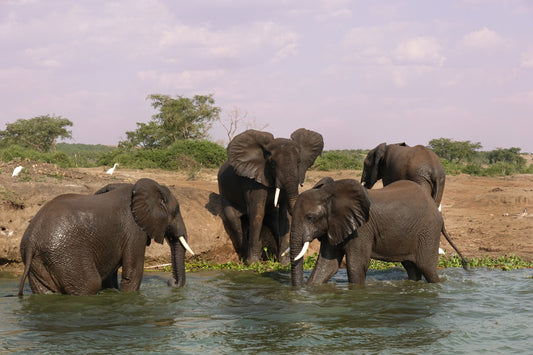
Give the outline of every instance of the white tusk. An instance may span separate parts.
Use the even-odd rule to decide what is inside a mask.
[[[279,196],[280,192],[280,188],[276,188],[274,202],[274,207],[277,207],[278,205]]]
[[[442,210],[442,204],[440,204],[438,208],[438,211],[441,212]]]
[[[306,252],[309,246],[309,242],[305,242],[301,251],[296,257],[294,260],[295,261],[296,261],[302,258]]]
[[[191,255],[195,255],[195,254],[189,246],[186,241],[184,237],[180,235],[179,240],[182,245]]]
[[[280,255],[283,257],[289,253],[290,249],[290,247],[289,247]]]

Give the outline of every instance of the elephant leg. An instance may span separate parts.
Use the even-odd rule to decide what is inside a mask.
[[[237,209],[226,203],[223,207],[221,215],[226,230],[231,240],[235,250],[240,258],[245,257],[245,236],[242,223],[242,215]]]
[[[139,290],[143,275],[144,267],[144,259],[146,244],[144,243],[132,243],[132,245],[127,246],[124,252],[122,265],[122,274],[120,286],[120,290],[130,292]]]
[[[250,194],[249,202],[251,201],[248,208],[249,214],[248,247],[246,258],[246,263],[250,264],[257,262],[261,259],[262,251],[261,233],[265,212],[265,207],[267,196],[267,190],[256,190]]]
[[[420,271],[429,283],[436,283],[440,282],[440,279],[437,273],[437,263],[425,263],[421,265],[419,265],[419,267]]]
[[[318,259],[309,279],[308,278],[307,284],[318,284],[325,283],[332,277],[336,274],[339,268],[341,263],[344,256],[344,250],[341,248],[331,246],[325,237],[321,243],[319,255]]]
[[[119,287],[118,282],[117,271],[116,271],[112,273],[106,278],[102,281],[102,288],[104,289],[111,288],[118,289]]]
[[[402,261],[401,263],[406,270],[408,275],[408,279],[410,280],[417,281],[421,280],[422,274],[421,272],[416,265],[416,264],[411,261]]]
[[[370,263],[372,248],[372,242],[363,238],[362,235],[347,241],[345,246],[346,252],[346,265],[349,283],[352,283],[361,285],[365,283],[367,271]]]
[[[94,264],[82,263],[78,269],[74,271],[69,270],[56,273],[59,280],[61,280],[62,287],[62,292],[71,295],[90,295],[98,293],[102,288],[102,280],[96,267]]]

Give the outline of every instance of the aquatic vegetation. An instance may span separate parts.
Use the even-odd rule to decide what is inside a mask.
[[[242,262],[232,262],[220,263],[205,261],[194,261],[185,263],[187,272],[214,270],[253,271],[260,273],[274,271],[290,272],[290,265],[283,266],[272,258],[266,261],[261,261],[248,265]],[[487,255],[483,257],[468,259],[470,268],[491,268],[505,270],[510,270],[528,268],[533,268],[533,261],[528,261],[516,255],[493,257]],[[461,260],[457,255],[451,256],[443,256],[439,259],[438,268],[442,269],[447,268],[462,267]],[[368,269],[382,270],[395,267],[402,267],[401,263],[397,262],[385,262],[372,259]],[[304,270],[313,270],[318,256],[316,253],[307,257],[304,262]],[[171,271],[169,265],[164,271]]]

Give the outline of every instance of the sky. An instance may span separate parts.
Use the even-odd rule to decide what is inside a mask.
[[[0,0],[0,131],[9,123],[48,114],[67,118],[73,122],[71,143],[115,145],[126,138],[125,132],[135,130],[138,122],[148,122],[155,112],[146,96],[153,94],[188,97],[213,94],[215,105],[222,108],[221,119],[226,121],[236,109],[245,121],[280,137],[288,138],[293,131],[303,127],[323,134],[326,149],[370,149],[383,142],[427,145],[430,140],[440,138],[481,143],[484,150],[518,147],[524,152],[533,152],[533,0],[476,0],[418,1],[386,0],[374,1],[318,0],[119,0],[115,1],[25,0]],[[213,123],[210,139],[227,144],[227,133],[219,123]]]

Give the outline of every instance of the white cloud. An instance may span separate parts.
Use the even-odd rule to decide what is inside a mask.
[[[166,90],[193,89],[213,86],[212,83],[219,82],[221,78],[225,76],[226,72],[223,70],[187,70],[180,72],[157,72],[154,70],[149,70],[145,71],[137,72],[137,77],[142,81],[157,88]]]
[[[269,52],[269,57],[271,61],[277,62],[297,52],[299,36],[295,33],[284,27],[272,22],[258,22],[245,26],[237,27],[225,30],[218,30],[205,27],[194,27],[183,25],[177,25],[170,29],[163,31],[160,40],[160,45],[169,49],[181,48],[185,50],[190,50],[194,53],[202,55],[219,57],[238,58],[265,50]]]
[[[477,49],[488,49],[492,48],[499,47],[505,43],[504,39],[494,31],[491,30],[484,26],[484,27],[479,30],[471,32],[465,35],[462,39],[462,43],[468,47],[471,47]]]
[[[434,66],[442,66],[446,58],[441,53],[442,47],[435,38],[429,37],[416,37],[400,43],[398,45],[394,51],[394,55],[396,60],[401,63],[412,64],[418,64]]]

